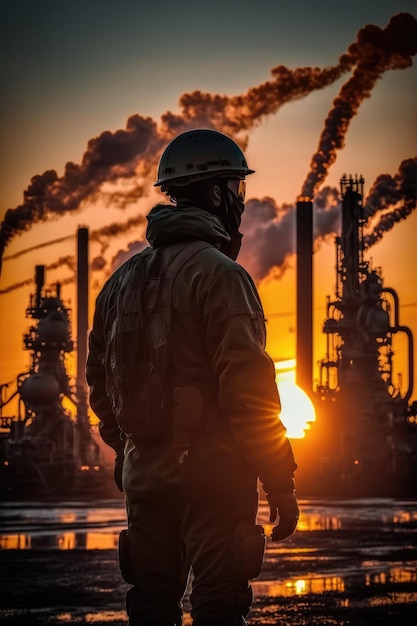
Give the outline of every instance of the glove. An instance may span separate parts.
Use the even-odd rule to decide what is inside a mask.
[[[277,515],[279,518],[279,523],[273,528],[271,536],[272,541],[279,541],[291,535],[295,530],[298,522],[299,514],[299,509],[295,493],[294,491],[289,493],[284,493],[273,496],[268,494],[267,499],[270,510],[270,522],[273,523],[277,520]]]
[[[124,453],[123,449],[116,454],[114,465],[114,472],[113,474],[115,483],[120,492],[123,492],[122,471],[123,469]]]

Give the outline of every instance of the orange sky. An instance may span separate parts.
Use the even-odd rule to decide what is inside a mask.
[[[73,65],[85,42],[76,27],[52,42],[44,36],[42,45],[10,56],[10,80],[7,93],[10,100],[5,135],[6,154],[0,200],[1,215],[20,204],[31,177],[52,168],[62,177],[66,161],[81,162],[89,141],[108,129],[112,133],[125,128],[127,117],[136,113],[161,124],[161,116],[169,110],[176,115],[181,115],[180,97],[197,89],[210,94],[239,95],[271,79],[270,70],[280,64],[293,68],[315,65],[322,68],[336,64],[363,25],[371,23],[383,28],[395,12],[412,10],[413,2],[399,2],[394,12],[390,1],[333,9],[328,2],[326,19],[313,12],[300,24],[296,9],[289,6],[284,19],[273,3],[265,3],[263,15],[244,3],[244,16],[239,33],[229,29],[218,33],[216,52],[212,54],[211,38],[201,33],[199,63],[193,51],[171,40],[166,52],[140,48],[143,41],[131,39],[133,49],[126,50],[122,41],[112,61],[104,28],[112,28],[111,20],[98,26],[87,12],[90,46],[95,43],[94,53]],[[337,94],[350,76],[349,71],[332,84],[282,106],[262,118],[247,132],[247,158],[256,173],[248,179],[247,198],[272,197],[277,206],[293,205],[301,191],[327,115]],[[415,101],[417,78],[415,63],[408,68],[385,72],[359,107],[348,128],[343,147],[339,150],[323,184],[338,188],[342,174],[362,174],[365,179],[365,196],[379,174],[395,175],[402,160],[416,156],[416,122]],[[148,186],[144,197],[122,209],[105,202],[104,196],[88,197],[77,212],[36,224],[10,242],[4,256],[69,234],[75,237],[3,263],[0,291],[15,283],[32,279],[36,263],[47,265],[66,255],[76,255],[75,236],[79,224],[93,231],[112,222],[121,223],[146,211],[161,197]],[[417,217],[415,210],[407,219],[400,222],[369,250],[375,266],[383,267],[384,285],[395,288],[400,298],[400,323],[410,327],[417,338],[417,255],[416,251]],[[295,257],[281,279],[261,283],[260,291],[268,321],[268,349],[275,360],[295,357]],[[34,284],[0,295],[0,383],[11,383],[29,365],[29,355],[22,350],[22,335],[31,323],[24,316]],[[334,294],[335,274],[335,253],[332,235],[314,256],[314,327],[315,331],[314,360],[324,357],[325,345],[321,330],[325,315],[325,296]],[[90,242],[90,260],[102,254],[109,263],[114,255],[139,237],[139,227],[121,236],[107,239],[105,251],[99,242]],[[406,371],[405,346],[401,338],[395,336],[395,372]],[[73,271],[63,264],[60,268],[46,273],[48,283],[73,277]],[[91,273],[90,317],[96,293],[106,276],[102,271]],[[19,15],[22,46],[30,44],[30,15]],[[63,287],[62,296],[72,308],[75,334],[75,292],[73,282]],[[104,183],[100,191],[124,191],[132,181],[124,179],[114,184]],[[37,59],[37,84],[28,91],[34,72],[28,72],[33,62],[31,55]],[[73,71],[72,92],[63,74],[66,68]],[[231,44],[240,42],[244,40],[244,59]],[[152,11],[140,23],[154,25]],[[122,10],[115,19],[126,25],[127,16]],[[54,69],[54,44],[60,66]],[[48,16],[58,25],[59,11]],[[185,23],[177,22],[178,34],[184,31]],[[196,36],[197,24],[191,32]]]

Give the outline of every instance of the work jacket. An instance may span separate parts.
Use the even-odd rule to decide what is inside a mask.
[[[169,368],[170,388],[184,387],[201,389],[204,402],[223,424],[240,454],[265,486],[267,492],[283,493],[293,490],[293,473],[296,467],[285,429],[279,418],[280,402],[275,379],[275,366],[265,350],[266,333],[264,316],[259,296],[251,278],[241,266],[223,253],[230,239],[217,216],[195,207],[177,207],[170,205],[156,205],[148,215],[147,240],[155,250],[163,249],[163,254],[171,255],[174,244],[201,240],[211,245],[197,252],[181,269],[174,283],[172,294],[172,319]],[[117,287],[128,268],[129,260],[115,272],[105,284],[97,299],[93,325],[89,340],[89,352],[87,362],[87,379],[90,386],[90,404],[100,421],[100,432],[103,440],[117,451],[121,448],[120,433],[106,390],[104,359],[109,320],[109,314]]]

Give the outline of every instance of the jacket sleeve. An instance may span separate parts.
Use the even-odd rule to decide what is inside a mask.
[[[286,436],[286,430],[279,417],[281,406],[275,378],[275,368],[272,360],[265,351],[266,335],[264,315],[257,290],[246,272],[236,264],[233,269],[218,272],[205,288],[204,305],[205,326],[207,330],[207,347],[219,384],[219,407],[226,415],[231,433],[243,455],[259,477],[267,493],[280,493],[292,491],[294,487],[293,475],[296,467],[290,442]]]
[[[120,452],[123,447],[123,443],[121,439],[121,432],[113,413],[111,403],[106,391],[106,379],[104,363],[105,349],[105,332],[103,318],[100,308],[100,294],[97,300],[92,329],[89,336],[89,349],[87,357],[86,370],[86,374],[87,382],[90,388],[90,405],[99,420],[99,429],[100,435],[105,443],[113,448],[116,452]]]

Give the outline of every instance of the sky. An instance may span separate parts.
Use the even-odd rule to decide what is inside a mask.
[[[98,290],[114,267],[143,244],[146,212],[164,197],[152,187],[161,150],[176,133],[191,127],[214,127],[229,133],[244,149],[250,167],[256,171],[247,181],[248,207],[241,262],[257,279],[268,323],[268,351],[276,361],[295,358],[295,308],[294,205],[301,194],[323,199],[326,212],[316,209],[318,219],[336,216],[335,191],[343,174],[364,176],[366,198],[381,175],[388,181],[404,181],[404,160],[415,172],[417,71],[415,54],[400,47],[407,37],[399,38],[397,55],[381,59],[382,67],[375,73],[369,60],[369,35],[373,41],[397,13],[417,14],[415,0],[393,0],[334,2],[215,0],[206,3],[120,0],[2,0],[0,28],[2,98],[0,102],[1,147],[0,216],[8,225],[3,230],[4,251],[0,282],[0,383],[10,383],[29,366],[29,354],[22,350],[22,335],[32,323],[24,315],[34,289],[34,265],[45,264],[47,284],[62,281],[62,296],[73,311],[73,329],[76,333],[74,273],[76,231],[79,226],[89,227],[91,272],[90,319]],[[381,269],[385,285],[395,289],[400,299],[400,324],[410,327],[417,338],[417,221],[414,183],[406,189],[415,197],[397,213],[398,221],[381,220],[381,205],[373,204],[381,236],[369,249],[365,259]],[[336,221],[317,219],[314,261],[314,361],[326,356],[322,330],[327,295],[334,295]],[[351,109],[331,148],[324,145],[334,122],[335,100],[341,94]],[[406,341],[397,334],[394,338],[394,376],[403,372],[403,390],[406,383]],[[255,224],[249,206],[264,208],[265,224]],[[348,48],[357,41],[358,32],[369,25],[360,47]],[[328,158],[324,169],[317,168],[323,150]],[[369,84],[360,84],[360,70],[369,78]]]

